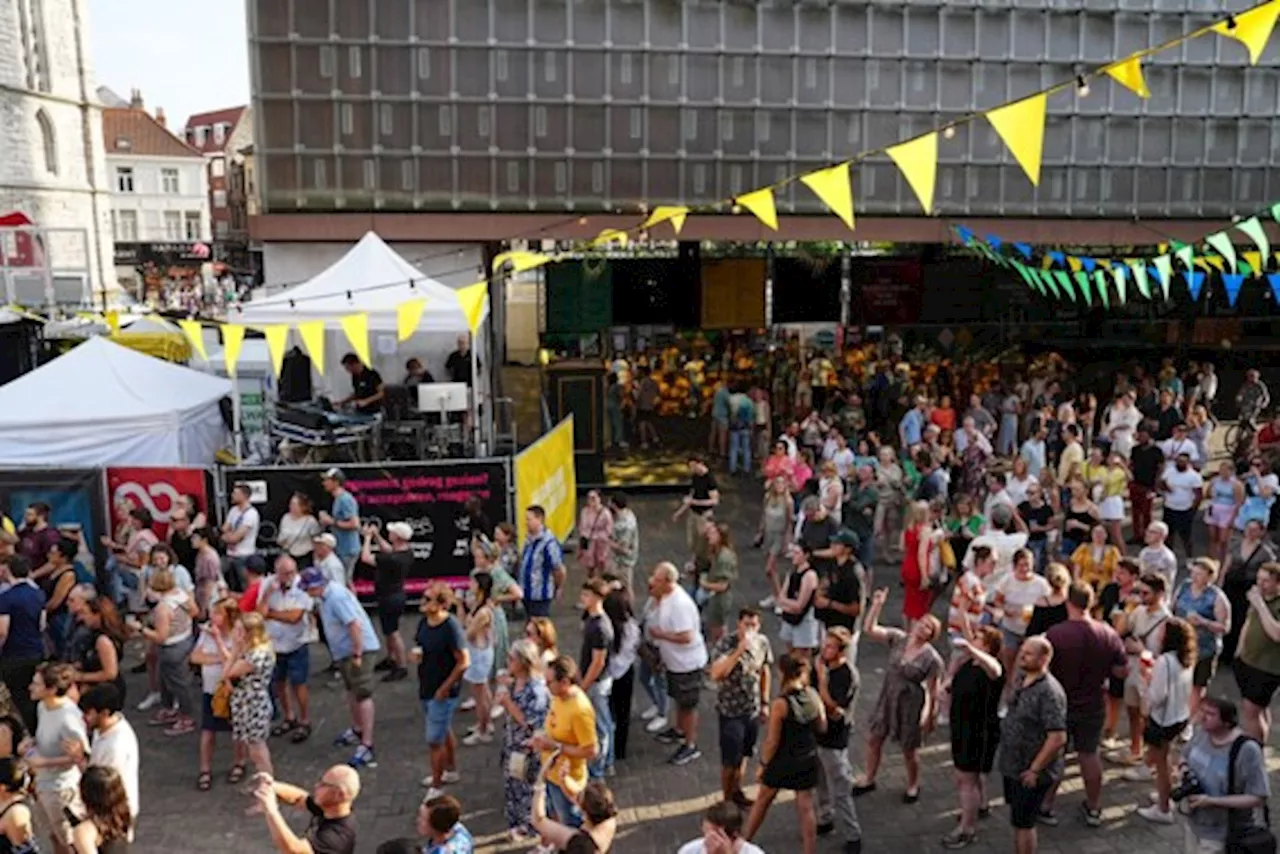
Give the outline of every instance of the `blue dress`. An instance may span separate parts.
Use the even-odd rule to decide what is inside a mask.
[[[550,696],[545,681],[530,677],[522,688],[513,692],[511,698],[525,720],[523,725],[518,724],[512,715],[507,715],[504,729],[500,768],[504,781],[504,810],[508,828],[532,835],[531,812],[533,784],[538,775],[540,758],[528,746],[535,732],[543,729],[549,708]],[[522,780],[513,779],[508,772],[511,755],[517,752],[526,753],[525,775]]]

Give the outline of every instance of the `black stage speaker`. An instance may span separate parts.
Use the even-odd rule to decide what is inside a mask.
[[[605,369],[598,361],[561,361],[547,366],[545,370],[548,405],[554,424],[571,414],[574,418],[574,441],[576,480],[579,487],[586,485],[602,485],[605,481],[604,468],[605,448],[604,405]]]

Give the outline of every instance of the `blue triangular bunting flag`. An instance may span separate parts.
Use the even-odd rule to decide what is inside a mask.
[[[967,244],[973,242],[975,236],[973,232],[965,226],[957,225],[954,229],[961,241]]]
[[[984,237],[990,245],[997,250],[999,250],[1003,244],[1002,239],[995,235],[988,234]]]
[[[1015,242],[1014,245],[1017,251],[1029,260],[1032,258],[1033,252],[1032,246],[1026,243],[1020,242]]]
[[[1193,301],[1198,301],[1202,290],[1205,279],[1205,273],[1202,271],[1183,271],[1186,278],[1188,290]]]
[[[1096,262],[1094,258],[1081,256],[1080,261],[1087,272],[1092,273],[1096,267]]]
[[[1230,305],[1235,306],[1245,278],[1245,275],[1241,273],[1224,273],[1222,278],[1225,291]]]
[[[1268,273],[1267,278],[1272,290],[1273,297],[1276,302],[1280,303],[1280,273]]]

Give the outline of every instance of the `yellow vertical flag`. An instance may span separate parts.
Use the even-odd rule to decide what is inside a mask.
[[[889,148],[885,151],[898,167],[918,198],[926,213],[932,213],[937,169],[937,154],[938,148],[937,133],[933,132]]]
[[[1257,64],[1270,38],[1280,12],[1280,0],[1272,0],[1267,3],[1231,17],[1213,26],[1213,31],[1241,42],[1248,50],[1251,64]]]
[[[1150,91],[1145,81],[1139,55],[1135,55],[1105,69],[1106,74],[1141,98],[1146,99],[1150,97]]]
[[[368,313],[358,313],[340,318],[340,325],[356,354],[364,365],[372,367],[369,348],[368,331]]]
[[[677,235],[679,236],[689,212],[689,208],[684,206],[656,206],[650,214],[647,220],[643,223],[642,228],[647,229],[659,224],[669,221]]]
[[[115,310],[106,311],[104,318],[109,330],[112,335],[118,334],[120,331],[119,312]]]
[[[287,324],[277,324],[264,327],[263,332],[267,344],[275,375],[280,376],[288,338],[289,328]]]
[[[484,314],[484,307],[488,295],[487,281],[481,281],[458,290],[457,295],[468,324],[468,328],[473,335],[477,332]]]
[[[325,324],[323,320],[315,320],[298,323],[297,328],[305,346],[309,357],[318,372],[324,375],[325,344]]]
[[[221,324],[221,329],[224,347],[224,361],[228,375],[234,378],[237,372],[237,364],[240,355],[245,334],[245,327],[237,324]]]
[[[397,308],[397,329],[399,341],[405,341],[416,331],[422,316],[426,303],[425,299],[411,300],[401,304]]]
[[[200,323],[194,320],[179,320],[178,325],[187,337],[192,347],[200,356],[202,360],[208,361],[207,353],[204,345],[203,334],[203,329]]]
[[[801,176],[800,180],[813,191],[824,204],[845,223],[851,231],[855,228],[853,201],[850,183],[850,163],[846,162],[830,168],[817,171]]]
[[[1040,177],[1047,103],[1047,94],[1041,93],[987,112],[986,117],[1019,163],[1033,185],[1038,185]]]
[[[774,196],[772,188],[764,188],[736,197],[735,202],[748,210],[753,214],[765,225],[775,231],[779,229]]]

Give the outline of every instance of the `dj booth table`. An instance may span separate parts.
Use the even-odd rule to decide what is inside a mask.
[[[371,462],[381,458],[381,416],[335,412],[315,403],[278,404],[274,414],[268,418],[269,433],[282,441],[279,458],[283,462],[311,464],[343,457],[352,462]],[[304,449],[300,456],[293,452],[299,448]]]

